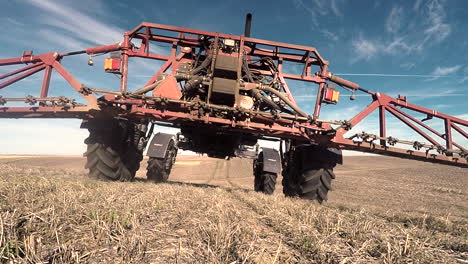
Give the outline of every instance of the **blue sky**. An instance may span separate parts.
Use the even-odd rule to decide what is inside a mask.
[[[410,102],[463,118],[468,120],[468,33],[468,1],[460,0],[445,1],[427,0],[405,1],[363,1],[324,0],[264,1],[114,1],[96,0],[66,1],[43,0],[21,0],[0,2],[0,34],[0,58],[19,57],[24,50],[33,50],[35,54],[54,51],[73,51],[92,46],[110,44],[122,40],[122,33],[133,28],[143,21],[235,34],[242,34],[245,13],[253,13],[252,37],[316,47],[322,56],[330,62],[330,70],[368,89],[393,95],[407,95]],[[21,153],[80,154],[84,149],[83,141],[88,132],[79,129],[79,120],[17,120],[5,119],[0,121],[3,135],[0,139],[0,153]],[[87,86],[118,90],[118,79],[102,71],[102,57],[95,58],[95,67],[86,66],[87,55],[76,58],[65,58],[62,62],[75,77]],[[358,96],[356,101],[350,102],[345,91],[341,91],[343,95],[338,105],[324,107],[322,118],[345,120],[350,118],[371,101],[368,97]],[[141,87],[161,64],[140,59],[131,61],[129,83],[130,88]],[[300,106],[308,112],[312,111],[316,86],[297,82],[290,82]],[[2,96],[20,96],[37,93],[41,74],[0,91]],[[420,139],[389,116],[389,135],[406,139]],[[73,91],[55,74],[52,79],[51,94],[73,96]],[[372,115],[368,121],[357,127],[353,131],[377,132],[376,116]],[[437,128],[442,128],[442,123],[435,120],[428,123]],[[14,68],[0,67],[0,74]],[[468,146],[465,139],[461,145]]]

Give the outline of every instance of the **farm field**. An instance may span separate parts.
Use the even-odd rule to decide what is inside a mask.
[[[0,156],[0,261],[71,263],[370,263],[468,263],[468,169],[389,157],[357,156],[345,157],[345,164],[336,168],[337,179],[333,182],[334,191],[329,194],[329,201],[321,205],[316,203],[283,196],[280,176],[274,195],[268,196],[254,192],[251,160],[235,159],[227,161],[194,156],[179,156],[168,183],[155,184],[145,181],[144,160],[135,181],[129,183],[96,181],[87,177],[83,157],[27,156]]]

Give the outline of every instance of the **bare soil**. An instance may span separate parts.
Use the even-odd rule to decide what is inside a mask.
[[[0,156],[0,262],[113,263],[376,263],[468,263],[468,169],[402,159],[385,157],[354,156],[345,158],[345,164],[336,168],[337,177],[327,203],[323,204],[283,197],[280,177],[275,193],[269,196],[253,192],[252,164],[250,160],[233,159],[228,161],[198,157],[179,156],[168,183],[154,184],[146,182],[144,169],[140,170],[135,181],[130,183],[104,182],[88,179],[84,167],[84,159],[79,157],[30,156]]]

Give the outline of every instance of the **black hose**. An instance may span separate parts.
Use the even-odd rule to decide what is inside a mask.
[[[199,73],[199,72],[207,67],[208,67],[211,62],[212,58],[212,56],[210,53],[205,59],[197,68],[193,69],[190,73],[191,75],[195,75]]]
[[[258,100],[259,101],[264,102],[269,106],[275,110],[281,110],[281,108],[270,99],[266,97],[261,94],[260,90],[256,89],[252,89],[251,92],[252,96]]]
[[[186,82],[184,86],[184,91],[187,92],[188,92],[193,89],[197,86],[203,81],[203,77],[201,76],[193,76],[192,78],[187,81]]]
[[[298,114],[304,117],[308,117],[308,115],[298,107],[289,100],[285,95],[274,89],[269,87],[261,86],[259,87],[257,87],[261,90],[267,91],[275,94],[289,106]]]
[[[133,94],[144,94],[148,92],[157,88],[162,82],[162,80],[159,80],[152,84],[139,89],[134,91]]]

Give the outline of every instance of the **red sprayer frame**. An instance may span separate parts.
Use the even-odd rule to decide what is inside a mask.
[[[49,53],[36,55],[26,51],[20,58],[0,59],[0,66],[26,64],[26,66],[0,76],[0,80],[8,79],[0,83],[1,89],[43,70],[44,74],[41,89],[38,97],[12,98],[0,97],[0,118],[85,118],[101,117],[110,114],[127,118],[169,122],[176,126],[184,121],[216,126],[223,129],[294,140],[306,140],[341,148],[464,166],[467,165],[468,152],[466,148],[453,141],[452,128],[468,140],[468,133],[464,130],[468,125],[468,121],[409,103],[401,96],[396,99],[381,93],[365,90],[356,84],[333,75],[328,70],[328,61],[324,60],[315,48],[264,40],[242,36],[231,35],[150,23],[142,23],[131,31],[125,32],[123,42],[111,45],[94,47],[75,52],[65,53]],[[163,65],[148,81],[146,86],[154,85],[161,73],[174,77],[180,63],[193,61],[194,50],[200,46],[199,36],[213,39],[215,44],[221,39],[230,39],[239,42],[240,48],[250,58],[271,57],[278,70],[277,77],[281,81],[283,91],[294,105],[297,105],[285,80],[289,79],[319,84],[313,115],[307,117],[282,114],[270,115],[233,107],[212,104],[208,102],[185,101],[175,98],[177,86],[167,85],[163,93],[151,96],[133,93],[127,90],[128,60],[132,57],[136,57],[164,61]],[[91,55],[106,53],[118,50],[121,54],[120,91],[103,90],[86,87],[72,76],[59,61],[68,56],[83,54]],[[328,121],[319,119],[325,88],[330,81],[353,91],[360,91],[368,94],[374,101],[349,121]],[[430,144],[396,139],[386,135],[386,112],[390,113],[427,140]],[[86,101],[87,105],[77,104],[74,99],[65,97],[48,97],[51,74],[53,70],[60,74]],[[348,138],[343,135],[378,108],[379,112],[380,135],[361,133]],[[445,131],[441,133],[400,109],[408,109],[445,121]],[[153,53],[151,48],[154,43],[169,43],[172,47],[169,55]],[[283,71],[284,62],[293,62],[302,66],[302,74],[290,74]],[[206,110],[233,112],[233,116],[242,115],[242,118],[224,118],[211,115]],[[31,105],[23,107],[10,107],[5,104],[13,101],[22,101]],[[443,139],[445,144],[441,144],[421,129],[421,127]],[[413,149],[395,147],[396,143],[412,145]],[[272,75],[273,73],[256,68],[258,74]],[[254,83],[245,83],[243,89],[247,90],[253,87]],[[137,48],[131,41],[139,39],[142,44]],[[94,94],[105,94],[98,99]],[[244,55],[238,55],[240,61]]]

